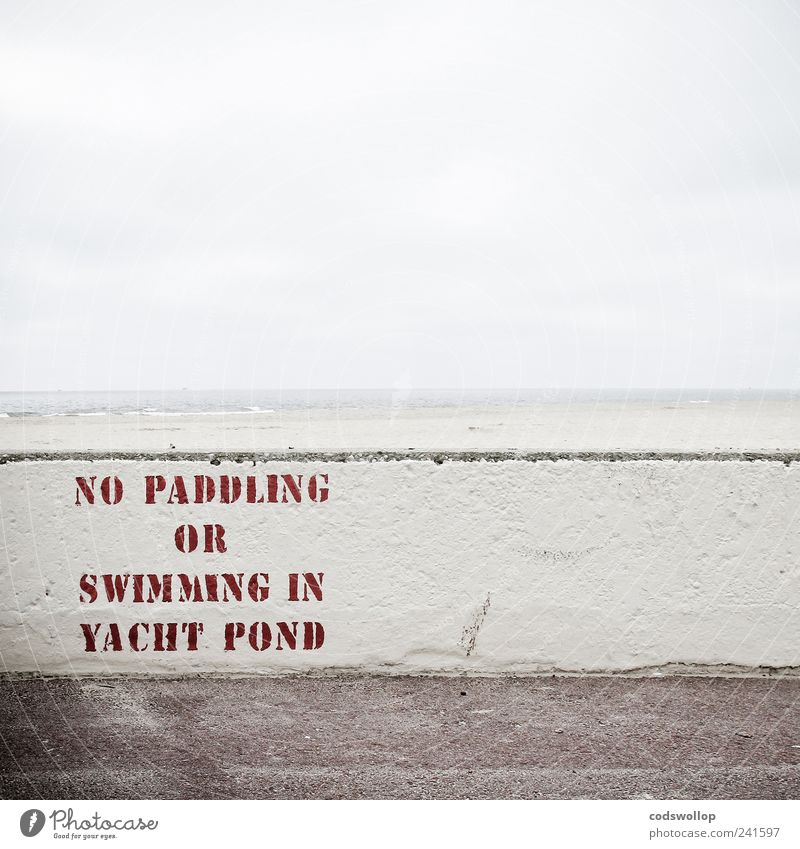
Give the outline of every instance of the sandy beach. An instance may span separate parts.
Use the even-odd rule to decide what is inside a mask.
[[[607,451],[700,452],[730,451],[789,452],[800,449],[800,401],[738,401],[725,402],[656,404],[641,402],[584,404],[545,404],[510,406],[368,409],[341,408],[210,415],[148,415],[36,416],[0,418],[0,453],[137,451],[157,453],[182,452],[230,452],[453,451],[490,452]]]

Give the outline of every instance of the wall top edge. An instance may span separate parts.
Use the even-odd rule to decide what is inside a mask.
[[[55,461],[182,461],[205,462],[216,465],[226,462],[241,463],[278,462],[322,462],[327,463],[416,461],[440,464],[448,462],[488,462],[492,463],[512,461],[529,462],[578,461],[587,462],[695,461],[710,462],[767,462],[789,464],[800,461],[800,451],[633,451],[613,450],[600,452],[596,451],[487,452],[475,451],[359,451],[316,452],[300,451],[276,452],[206,452],[78,451],[21,451],[0,453],[0,465],[9,463]]]

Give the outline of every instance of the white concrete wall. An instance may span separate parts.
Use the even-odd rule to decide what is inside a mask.
[[[401,673],[465,671],[509,673],[630,670],[670,664],[793,667],[800,665],[800,524],[800,466],[776,461],[475,461],[307,462],[298,460],[209,464],[208,460],[65,460],[13,461],[0,466],[0,654],[4,670],[73,673],[299,672],[329,670]],[[203,573],[269,573],[271,593],[268,601],[140,603],[79,602],[82,574]],[[330,495],[324,503],[145,505],[144,476],[253,475],[263,480],[268,473],[328,474]],[[163,622],[203,622],[197,651],[188,651],[182,635],[176,652],[132,651],[126,639],[133,624]],[[174,528],[185,523],[223,524],[228,549],[224,554],[180,553],[174,544]],[[124,482],[124,499],[117,505],[76,506],[76,476],[92,476],[102,477],[117,475]],[[321,649],[275,650],[277,621],[321,622],[326,633]],[[231,653],[224,650],[225,623],[270,623],[274,641],[264,652],[251,649],[245,636]],[[323,572],[323,601],[287,601],[289,572]],[[115,622],[125,643],[123,651],[86,652],[81,624],[101,625],[100,642]]]

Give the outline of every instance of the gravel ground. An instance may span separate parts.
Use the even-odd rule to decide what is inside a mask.
[[[28,679],[9,677],[0,680],[0,797],[6,798],[581,798],[798,798],[800,793],[800,680],[791,678],[589,677],[482,678],[340,678]]]

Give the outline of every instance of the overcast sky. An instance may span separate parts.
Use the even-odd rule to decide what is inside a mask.
[[[3,2],[0,8],[0,390],[216,387],[799,387],[800,368],[800,3],[790,0],[659,2],[258,2]]]

